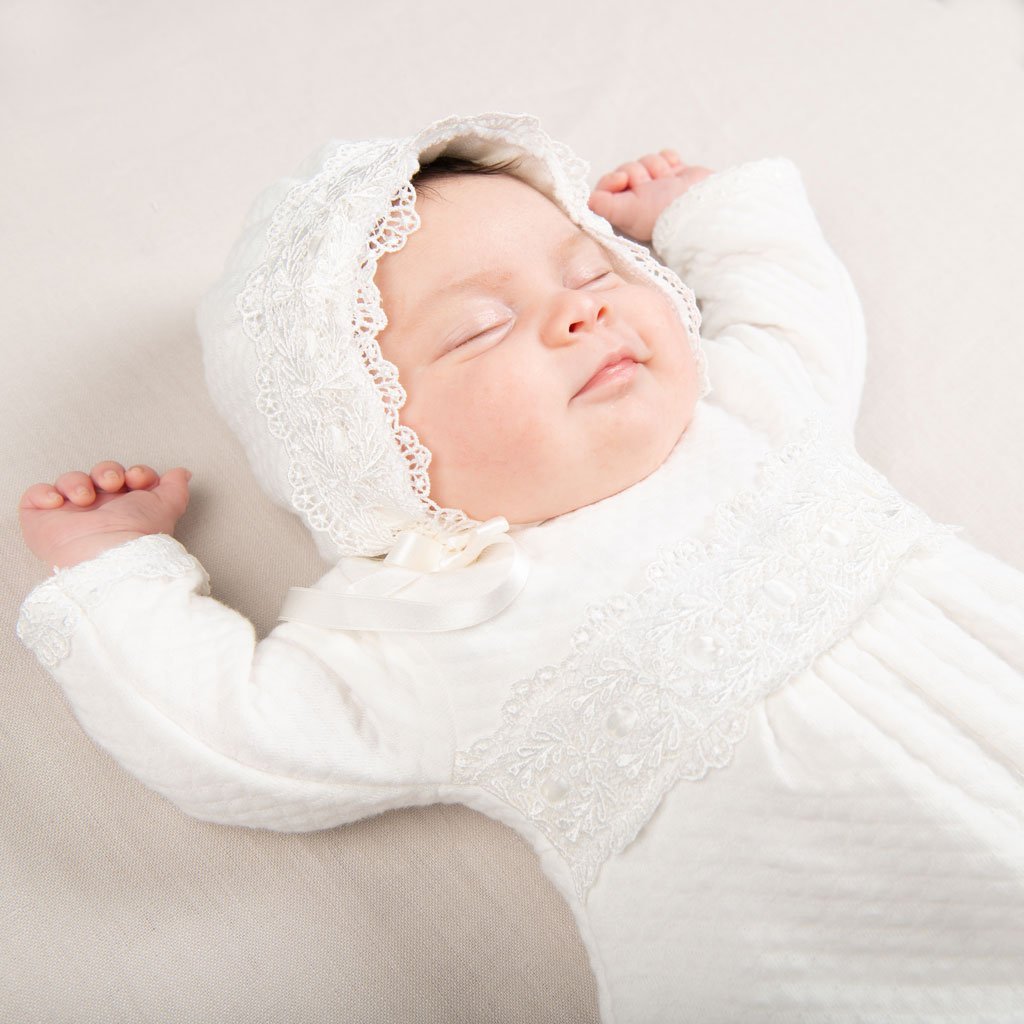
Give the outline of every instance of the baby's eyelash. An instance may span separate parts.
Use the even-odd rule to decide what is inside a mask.
[[[585,287],[603,280],[611,276],[614,276],[615,272],[613,269],[609,268],[596,273],[586,279],[580,287]]]
[[[508,321],[504,321],[492,325],[462,340],[452,347],[451,352],[496,331],[503,329],[508,326]]]

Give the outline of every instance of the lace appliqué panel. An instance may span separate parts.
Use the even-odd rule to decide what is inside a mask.
[[[126,578],[179,578],[197,570],[202,574],[201,595],[210,595],[209,578],[200,563],[169,535],[160,534],[145,536],[106,551],[95,558],[58,571],[34,589],[22,604],[16,628],[17,635],[45,667],[53,668],[69,654],[72,638],[84,615],[103,601],[112,587]]]
[[[663,551],[647,572],[647,588],[589,608],[564,661],[514,685],[495,733],[456,756],[456,781],[488,790],[529,818],[560,852],[570,867],[578,894],[584,898],[604,861],[627,846],[651,816],[665,793],[677,780],[700,780],[712,768],[726,766],[747,727],[749,709],[839,640],[881,593],[900,562],[917,549],[936,547],[961,528],[935,524],[859,457],[850,443],[822,420],[807,421],[798,439],[773,453],[760,468],[757,486],[715,510],[709,541],[688,540]]]

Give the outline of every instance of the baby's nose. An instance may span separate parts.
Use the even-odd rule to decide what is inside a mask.
[[[608,315],[608,310],[606,304],[595,304],[593,311],[588,311],[584,318],[571,322],[568,329],[570,333],[574,333],[591,325],[606,322]]]
[[[602,296],[578,291],[567,291],[560,296],[554,304],[548,319],[545,332],[546,338],[549,344],[570,344],[580,340],[581,335],[607,322],[611,315],[607,301]]]

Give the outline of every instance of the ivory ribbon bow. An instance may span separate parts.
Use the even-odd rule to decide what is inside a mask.
[[[353,630],[434,632],[460,629],[488,620],[509,605],[522,590],[528,575],[528,559],[508,534],[509,524],[503,517],[495,517],[469,530],[438,540],[408,529],[399,534],[393,548],[377,568],[339,594],[311,588],[290,588],[279,615],[280,620],[296,621],[327,628]],[[471,565],[486,549],[505,548],[493,566],[497,581],[481,593],[446,600],[416,601],[394,596],[414,582],[430,574],[450,572]]]

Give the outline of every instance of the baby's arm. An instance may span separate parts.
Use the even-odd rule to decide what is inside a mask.
[[[427,666],[410,664],[399,650],[380,650],[371,638],[284,622],[259,644],[250,621],[211,597],[204,568],[169,534],[187,500],[187,470],[177,469],[158,477],[148,466],[122,472],[123,489],[104,491],[103,462],[84,485],[79,474],[64,474],[55,485],[37,484],[23,495],[21,513],[27,541],[49,564],[66,564],[25,598],[17,634],[59,682],[85,731],[139,779],[199,819],[293,831],[325,828],[399,806],[432,802],[437,784],[447,781],[452,756],[449,714],[426,696],[424,687],[438,685]],[[96,500],[75,497],[75,486],[92,487]],[[166,498],[163,520],[158,501],[143,499]]]
[[[706,172],[697,180],[673,185],[681,164],[649,182],[630,182],[622,191],[636,191],[635,203],[655,214],[650,236],[657,254],[695,293],[702,315],[702,331],[710,356],[722,360],[752,356],[763,361],[823,411],[851,430],[856,419],[865,374],[866,340],[861,306],[848,274],[824,238],[810,206],[797,168],[786,159],[767,159],[712,173]],[[602,183],[610,184],[605,176],[592,197],[591,207],[603,215]],[[622,221],[610,220],[614,227],[624,230]]]

